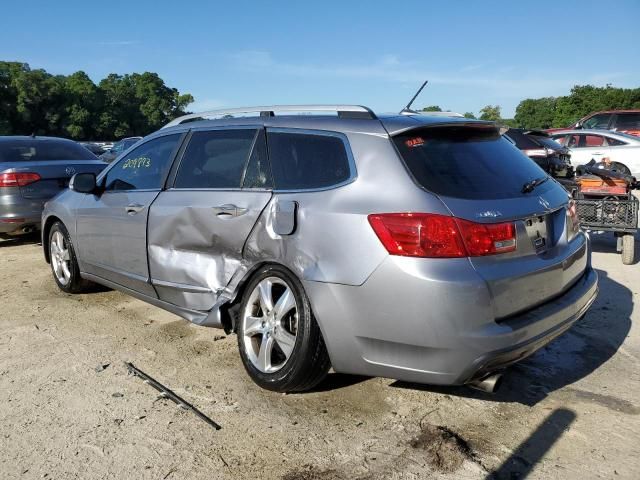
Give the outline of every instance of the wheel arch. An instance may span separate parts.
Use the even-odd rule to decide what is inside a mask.
[[[54,215],[52,215],[47,218],[45,222],[42,226],[42,243],[45,259],[47,263],[50,263],[49,238],[51,229],[56,222],[60,222],[64,225],[61,219]]]
[[[223,328],[226,333],[235,333],[237,328],[237,320],[241,303],[246,287],[258,270],[266,266],[273,265],[287,269],[292,275],[298,278],[293,271],[284,265],[274,261],[260,261],[250,267],[245,273],[242,278],[237,284],[232,295],[231,299],[227,302],[220,306],[220,317]]]

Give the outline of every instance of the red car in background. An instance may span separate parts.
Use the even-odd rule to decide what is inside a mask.
[[[634,109],[632,110],[612,110],[596,112],[590,114],[582,118],[575,124],[566,128],[556,128],[546,130],[547,132],[552,133],[575,129],[604,129],[640,136],[640,109]]]

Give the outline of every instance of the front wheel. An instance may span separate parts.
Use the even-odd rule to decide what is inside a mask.
[[[265,266],[256,273],[244,291],[237,330],[239,350],[245,369],[254,382],[266,389],[281,392],[288,392],[309,390],[323,380],[330,367],[330,361],[320,329],[312,313],[309,301],[300,282],[285,268],[278,266]]]
[[[631,265],[634,263],[635,251],[635,240],[633,234],[625,234],[622,238],[622,261],[624,265]]]
[[[49,233],[49,251],[51,267],[54,279],[59,288],[66,293],[80,293],[87,288],[88,283],[81,278],[79,268],[72,243],[68,232],[64,225],[60,222],[56,222],[52,227]]]

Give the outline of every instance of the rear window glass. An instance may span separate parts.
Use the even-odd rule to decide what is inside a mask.
[[[556,150],[560,150],[563,148],[562,145],[552,138],[546,137],[535,136],[536,141],[537,141],[542,145],[550,149]]]
[[[545,172],[494,129],[461,127],[426,128],[419,129],[394,137],[397,147],[409,170],[417,182],[431,192],[445,196],[469,199],[490,199],[520,197],[523,186],[531,180],[547,176]],[[545,192],[553,182],[547,182],[539,186],[535,193]]]
[[[17,139],[11,140],[0,141],[0,162],[20,162],[81,160],[96,160],[97,158],[93,153],[81,145],[71,141],[67,141],[51,139],[44,140],[36,139]]]
[[[343,140],[337,136],[281,132],[268,132],[268,144],[274,184],[276,189],[290,190],[327,188],[347,181],[351,175],[348,157]]]
[[[513,129],[509,129],[506,133],[507,136],[512,139],[517,147],[522,150],[527,149],[539,149],[541,145],[533,139],[526,135],[521,131]]]

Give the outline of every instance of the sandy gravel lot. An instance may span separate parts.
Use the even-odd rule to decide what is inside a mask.
[[[70,297],[57,290],[36,240],[0,242],[0,479],[43,479],[314,479],[531,478],[541,479],[640,478],[640,309],[633,305],[640,300],[640,266],[622,266],[612,236],[597,236],[594,241],[594,265],[600,274],[601,290],[597,302],[582,322],[524,363],[508,370],[502,389],[493,397],[465,388],[438,389],[377,378],[370,379],[332,374],[314,393],[283,395],[260,390],[246,377],[239,358],[235,336],[225,336],[223,331],[192,326],[181,319],[112,290]],[[164,398],[138,378],[128,375],[123,362],[128,360],[175,391],[223,426],[219,432]]]

